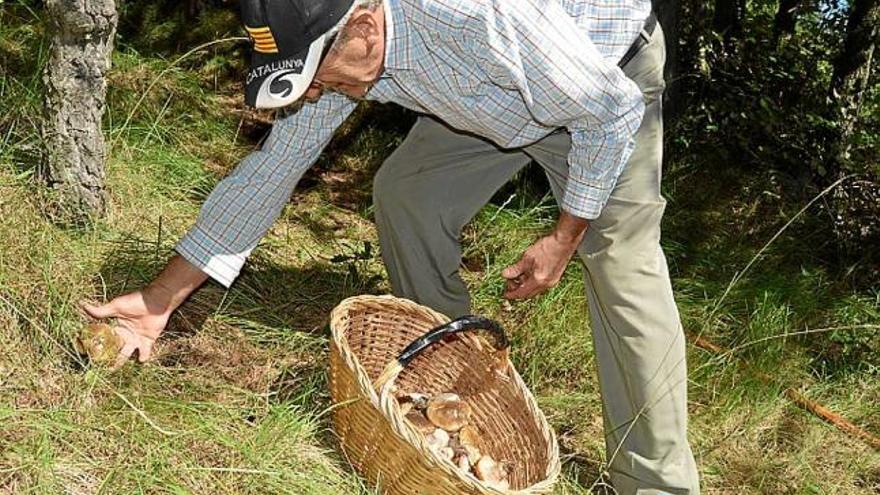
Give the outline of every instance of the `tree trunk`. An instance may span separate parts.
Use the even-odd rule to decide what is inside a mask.
[[[745,16],[746,7],[745,0],[716,0],[715,5],[715,11],[713,21],[713,28],[716,33],[723,35],[724,47],[725,51],[729,51],[732,47],[733,41],[741,36],[743,27],[742,23]]]
[[[830,98],[838,115],[838,121],[841,127],[839,138],[841,153],[846,154],[846,144],[853,132],[865,91],[868,87],[873,55],[880,38],[880,0],[855,0],[850,7],[850,14],[847,26],[847,33],[843,48],[834,62],[834,69],[830,91]]]
[[[865,179],[846,182],[832,193],[830,206],[836,234],[846,250],[855,253],[862,251],[865,246],[880,242],[880,186],[872,176],[870,168],[860,161],[851,159],[852,139],[858,125],[860,111],[865,94],[870,86],[872,62],[876,48],[880,41],[880,0],[856,0],[851,3],[846,36],[843,48],[835,60],[829,96],[831,117],[838,125],[830,144],[829,155],[826,165],[825,177],[828,182],[853,174]],[[869,250],[874,260],[880,259],[880,254]]]
[[[105,109],[106,81],[105,77],[110,68],[113,43],[118,20],[114,0],[45,0],[52,36],[49,57],[44,74],[46,90],[43,136],[46,150],[40,176],[58,194],[54,211],[56,219],[64,223],[83,223],[103,214],[106,207],[106,193],[104,187],[106,150],[101,125],[102,117]]]
[[[795,30],[798,11],[802,4],[802,0],[780,0],[776,15],[774,21],[774,39],[777,43],[782,39],[786,39],[792,36]]]

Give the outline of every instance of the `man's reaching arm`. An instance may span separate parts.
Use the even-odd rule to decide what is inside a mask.
[[[173,257],[157,278],[141,290],[120,296],[101,306],[83,304],[84,310],[95,319],[117,318],[116,331],[125,341],[117,360],[116,367],[122,366],[136,349],[142,362],[149,358],[154,343],[164,329],[172,313],[194,291],[210,277],[227,287],[234,281],[247,257],[275,221],[290,197],[297,182],[308,167],[316,160],[336,129],[354,109],[356,103],[339,94],[328,94],[316,102],[305,104],[298,112],[277,120],[262,149],[247,156],[232,173],[218,184],[207,199],[193,228],[181,239],[176,248],[178,255]]]
[[[532,297],[558,284],[570,259],[583,239],[589,224],[587,220],[576,217],[563,210],[555,228],[550,234],[541,238],[525,251],[518,262],[504,269],[501,274],[507,280],[504,297],[510,299],[524,299]]]
[[[194,226],[180,241],[176,247],[177,252],[192,264],[226,287],[234,281],[250,253],[281,213],[303,173],[315,162],[337,128],[356,106],[355,102],[338,93],[328,93],[315,102],[305,103],[297,112],[277,120],[262,149],[247,156],[232,173],[217,185],[205,202]]]

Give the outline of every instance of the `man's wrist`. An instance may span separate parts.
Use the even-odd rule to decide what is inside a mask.
[[[183,303],[189,295],[207,280],[208,276],[203,272],[180,256],[176,254],[157,278],[145,287],[143,292],[148,304],[152,304],[155,310],[164,313],[170,313]]]
[[[558,243],[564,245],[578,245],[582,237],[582,233],[579,235],[556,228],[551,232],[550,236]]]
[[[576,246],[580,243],[589,225],[587,220],[574,216],[563,210],[560,214],[559,220],[550,235],[554,240],[563,245]]]
[[[151,310],[160,313],[171,313],[180,305],[185,298],[175,297],[174,291],[158,280],[155,280],[142,289],[144,297],[146,303]]]

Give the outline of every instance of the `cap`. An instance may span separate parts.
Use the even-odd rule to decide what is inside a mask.
[[[311,84],[320,62],[327,40],[327,33],[339,22],[352,6],[354,0],[240,0],[242,21],[253,43],[250,67],[246,79],[245,103],[251,106],[261,108],[275,108],[288,105],[299,99]]]

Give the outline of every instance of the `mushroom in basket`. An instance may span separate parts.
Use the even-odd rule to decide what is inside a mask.
[[[488,486],[501,490],[507,490],[509,486],[508,474],[504,466],[488,455],[483,455],[478,447],[481,443],[479,431],[470,423],[472,408],[456,394],[446,392],[429,398],[426,394],[415,393],[398,395],[397,398],[403,415],[425,438],[427,444],[440,458],[452,462],[460,471],[474,476]]]

